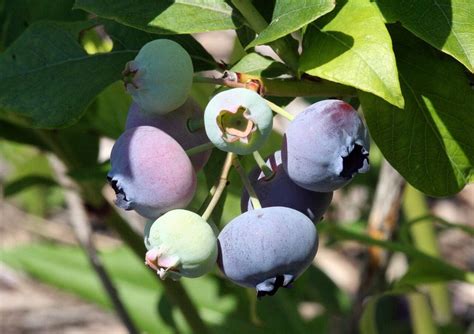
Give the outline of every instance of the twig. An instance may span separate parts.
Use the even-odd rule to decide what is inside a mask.
[[[291,97],[332,96],[351,97],[356,95],[356,91],[354,88],[318,78],[311,80],[305,78],[301,79],[289,78],[267,78],[238,72],[226,71],[224,76],[220,78],[197,76],[194,77],[194,82],[199,83],[205,83],[224,86],[231,88],[250,88],[255,90],[255,85],[258,85],[258,92],[266,96]]]
[[[77,185],[67,176],[66,168],[59,159],[54,156],[50,155],[49,160],[53,170],[55,171],[57,180],[64,190],[65,199],[68,206],[72,226],[75,234],[80,244],[85,251],[93,268],[96,272],[118,315],[124,325],[131,334],[139,333],[120,298],[116,289],[113,283],[105,269],[102,263],[95,247],[92,235],[92,231],[89,224],[86,210],[79,194]]]
[[[372,207],[369,216],[368,227],[368,234],[372,237],[379,240],[390,240],[396,225],[401,204],[401,200],[404,183],[404,179],[390,166],[386,160],[383,160],[378,182]],[[374,246],[368,247],[368,260],[362,269],[360,282],[364,282],[359,287],[353,305],[353,310],[350,322],[352,331],[356,332],[358,328],[357,324],[363,311],[363,304],[364,300],[378,284],[382,279],[383,269],[386,265],[388,256],[387,250]]]
[[[207,221],[212,213],[218,202],[226,186],[227,182],[228,175],[235,155],[234,153],[227,153],[227,154],[221,173],[216,185],[215,190],[209,203],[206,209],[202,215],[203,219]]]

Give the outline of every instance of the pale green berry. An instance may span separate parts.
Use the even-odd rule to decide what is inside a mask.
[[[140,50],[135,59],[127,63],[123,72],[125,85],[127,92],[131,94],[134,101],[143,111],[162,115],[172,111],[184,104],[188,97],[191,89],[193,78],[193,67],[191,58],[185,49],[175,42],[167,39],[158,39],[145,44]]]
[[[146,232],[145,240],[145,244],[148,250],[145,257],[145,263],[156,271],[161,279],[169,278],[176,280],[183,276],[186,277],[198,277],[203,275],[212,270],[217,258],[217,241],[216,236],[212,228],[202,217],[195,213],[187,210],[177,209],[168,212],[156,220]]]
[[[235,88],[216,94],[210,101],[206,107],[204,115],[205,129],[207,135],[212,143],[221,150],[238,154],[249,154],[261,147],[272,131],[273,117],[272,111],[264,99],[258,94],[251,90],[243,88]]]

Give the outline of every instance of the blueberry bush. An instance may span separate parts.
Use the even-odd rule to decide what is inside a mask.
[[[470,0],[391,1],[387,0],[189,0],[185,1],[157,0],[0,0],[0,141],[20,152],[33,147],[47,157],[43,173],[29,172],[5,183],[4,194],[7,198],[39,186],[44,193],[67,191],[64,178],[72,184],[88,216],[106,224],[105,230],[119,237],[124,246],[110,254],[100,254],[106,268],[97,280],[79,249],[37,244],[5,254],[6,263],[107,307],[113,307],[130,332],[192,333],[312,333],[463,333],[472,319],[454,314],[447,283],[474,284],[474,273],[441,257],[435,235],[440,230],[454,228],[472,238],[473,227],[451,223],[430,214],[425,197],[452,197],[474,180],[474,2]],[[360,268],[356,292],[345,289],[319,265],[318,260],[347,241],[357,243]],[[358,221],[342,224],[332,217],[331,200],[358,184],[370,190],[367,208]],[[228,63],[216,58],[203,41],[210,31],[231,31],[235,43]],[[408,268],[394,280],[387,277],[387,268],[395,254],[403,255]],[[104,137],[115,141],[106,159],[98,157]],[[290,113],[286,108],[296,99],[308,105]],[[142,217],[138,230],[126,210]],[[308,317],[300,308],[306,306],[317,312]],[[61,175],[54,158],[66,169]]]

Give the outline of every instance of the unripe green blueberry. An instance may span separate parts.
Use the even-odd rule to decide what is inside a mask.
[[[243,88],[236,88],[221,92],[214,96],[208,104],[205,110],[204,118],[206,133],[212,143],[218,148],[224,151],[231,152],[242,155],[251,153],[261,147],[271,133],[273,121],[273,115],[271,109],[263,98],[258,94],[251,90]]]
[[[177,43],[171,40],[165,39],[158,39],[145,44],[141,49],[135,59],[127,63],[123,72],[126,90],[131,94],[133,99],[145,112],[154,113],[162,115],[176,109],[184,103],[188,97],[191,89],[193,77],[193,67],[191,59],[186,50]]]
[[[151,225],[145,238],[145,244],[148,250],[145,257],[145,263],[156,271],[161,279],[169,278],[176,280],[183,276],[186,277],[198,277],[203,275],[212,270],[217,258],[217,240],[214,232],[210,225],[200,216],[193,212],[181,209],[177,209],[168,212],[160,217]]]

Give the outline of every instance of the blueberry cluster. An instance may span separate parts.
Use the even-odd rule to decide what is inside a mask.
[[[204,112],[189,96],[193,78],[193,69],[190,56],[180,45],[170,40],[160,39],[146,44],[133,61],[127,63],[123,73],[126,90],[131,94],[133,101],[130,107],[125,131],[116,141],[111,154],[111,169],[107,177],[116,194],[116,205],[126,210],[133,210],[152,221],[145,230],[146,262],[162,278],[198,277],[212,270],[216,261],[223,275],[238,285],[255,288],[258,296],[273,295],[279,288],[290,286],[310,265],[317,251],[318,236],[315,224],[321,220],[332,199],[333,191],[347,184],[356,174],[368,171],[369,138],[366,128],[355,110],[347,103],[337,100],[320,101],[308,107],[291,122],[284,136],[280,151],[275,152],[244,178],[246,186],[241,195],[241,214],[226,224],[220,233],[211,227],[203,216],[185,209],[193,198],[196,190],[196,173],[209,161],[210,149],[188,156],[186,150],[208,143],[234,156],[256,153],[272,132],[273,113],[269,103],[256,91],[244,88],[229,89],[216,94],[209,102]]]

